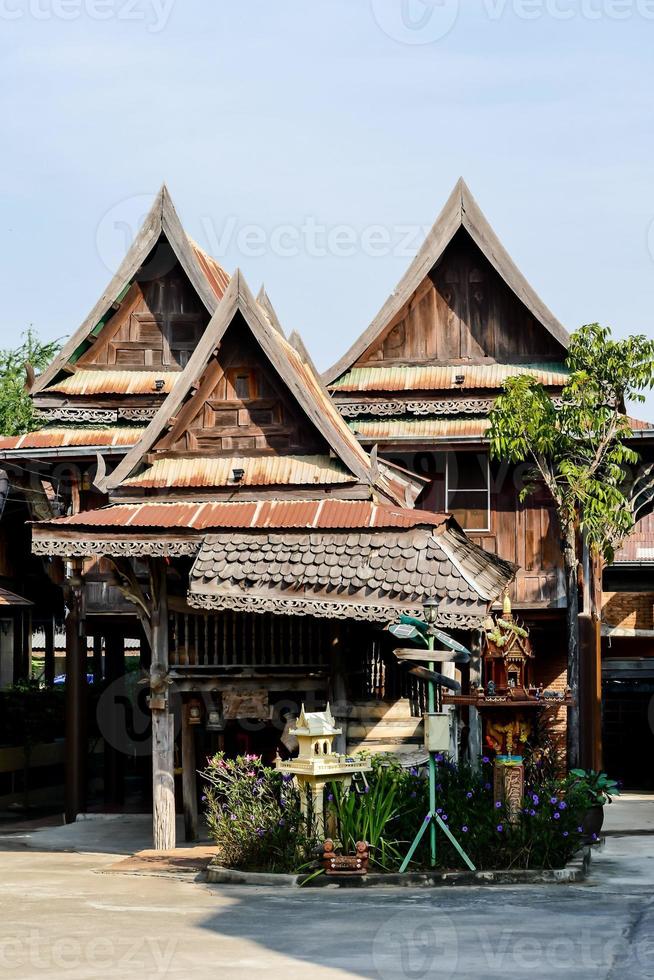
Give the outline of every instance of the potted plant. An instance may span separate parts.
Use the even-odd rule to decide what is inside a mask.
[[[592,770],[572,769],[569,774],[574,779],[573,786],[578,790],[585,805],[585,809],[581,817],[581,823],[587,838],[596,839],[602,829],[604,817],[604,806],[611,803],[613,795],[619,795],[619,788],[617,782],[609,778],[606,774]]]

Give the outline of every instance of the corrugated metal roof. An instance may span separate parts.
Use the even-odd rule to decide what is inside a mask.
[[[405,418],[399,419],[352,420],[349,424],[350,429],[363,440],[408,439],[485,438],[490,424],[488,418],[478,417],[454,418]]]
[[[6,589],[0,588],[0,606],[30,606],[34,604],[30,601]]]
[[[71,375],[47,387],[43,392],[70,395],[98,395],[105,394],[128,395],[167,395],[170,391],[182,372],[177,371],[107,370],[80,369]],[[158,390],[155,384],[159,381],[163,381],[163,386]]]
[[[500,364],[464,365],[420,365],[354,368],[330,385],[330,390],[337,392],[444,390],[499,389],[510,376],[529,375],[547,386],[562,387],[570,374],[563,365],[541,364]],[[463,377],[464,381],[457,383],[457,377]]]
[[[316,500],[312,501],[278,501],[230,503],[198,502],[120,504],[51,521],[34,523],[35,533],[44,528],[81,529],[94,529],[98,530],[122,528],[128,531],[153,528],[203,531],[216,528],[261,529],[289,529],[410,528],[422,526],[432,527],[444,524],[449,519],[446,514],[375,504],[369,501]]]
[[[627,563],[647,563],[654,564],[654,512],[637,521],[632,532],[627,538],[623,544],[616,552],[614,564]]]
[[[633,431],[637,432],[654,431],[654,422],[650,422],[638,419],[632,417],[628,417],[628,421]]]
[[[123,481],[121,486],[148,488],[294,485],[302,486],[340,484],[355,482],[355,478],[341,463],[326,456],[270,456],[236,457],[189,457],[156,459],[140,473]],[[242,469],[245,475],[239,481],[234,480],[233,473],[234,469]]]
[[[0,450],[25,449],[35,449],[96,446],[100,447],[119,446],[129,447],[136,444],[145,430],[145,426],[139,427],[116,426],[95,429],[79,428],[49,427],[26,434],[18,436],[0,438]]]
[[[221,299],[230,281],[230,277],[217,261],[203,249],[191,237],[187,235],[189,241],[197,259],[201,269],[210,287],[218,299]]]

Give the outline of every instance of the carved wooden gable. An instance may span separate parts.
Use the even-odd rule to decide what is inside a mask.
[[[442,257],[378,341],[361,357],[359,364],[376,364],[392,361],[401,362],[477,360],[488,358],[504,363],[516,360],[562,360],[563,354],[561,346],[526,307],[503,280],[465,230],[461,229],[446,248]]]
[[[101,331],[93,344],[77,361],[77,367],[100,367],[134,369],[154,369],[161,367],[168,371],[182,370],[197,344],[210,317],[179,263],[175,263],[172,269],[159,277],[134,282],[122,300],[117,310]]]
[[[197,388],[189,393],[171,428],[153,447],[154,452],[213,454],[228,454],[232,452],[266,451],[309,454],[329,451],[325,440],[318,434],[273,368],[238,313],[199,380]]]

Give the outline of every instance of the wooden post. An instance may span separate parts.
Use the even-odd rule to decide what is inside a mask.
[[[482,755],[482,727],[480,713],[477,708],[470,706],[469,711],[469,725],[468,750],[470,764],[474,767],[478,766]],[[471,645],[472,656],[469,667],[469,681],[471,688],[473,684],[481,686],[481,631],[473,631]]]
[[[580,634],[580,714],[581,730],[580,763],[583,768],[602,771],[601,707],[601,639],[600,622],[592,616],[583,613],[579,616]]]
[[[80,561],[73,561],[73,570],[66,589],[66,602],[68,609],[66,620],[66,680],[65,695],[66,729],[65,802],[65,822],[74,822],[78,813],[84,812],[86,804],[87,711],[86,645],[82,612],[82,596],[83,584]]]
[[[44,624],[44,645],[45,649],[44,668],[44,678],[46,686],[52,686],[54,682],[55,672],[55,640],[54,617],[50,617]]]
[[[124,789],[126,756],[118,747],[121,743],[117,728],[121,721],[125,716],[114,699],[114,707],[109,720],[109,730],[104,733],[104,793],[105,805],[111,810],[121,807],[124,803]],[[106,680],[110,683],[116,681],[124,675],[125,671],[124,638],[118,635],[110,634],[105,637],[105,670]],[[99,640],[102,649],[102,637],[94,637],[94,659],[96,654],[95,641]]]
[[[332,711],[337,727],[342,728],[342,733],[335,737],[333,744],[336,752],[343,755],[347,752],[348,713],[347,690],[345,671],[345,661],[340,624],[332,622],[330,630],[331,644],[329,696]]]
[[[103,664],[102,660],[103,654],[103,636],[97,634],[93,636],[93,671],[94,683],[97,684],[101,682],[103,678]]]
[[[150,563],[152,662],[150,674],[151,680],[152,740],[153,788],[153,845],[155,850],[165,851],[174,849],[176,841],[175,823],[174,768],[174,718],[169,708],[167,675],[168,671],[168,616],[166,567],[161,559],[152,559]]]
[[[196,763],[195,731],[189,723],[189,711],[188,704],[183,704],[182,742],[182,777],[183,803],[185,826],[185,841],[194,841],[198,839],[198,809]]]

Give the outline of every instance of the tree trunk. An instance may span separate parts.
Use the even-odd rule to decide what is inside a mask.
[[[578,565],[574,527],[565,531],[563,554],[565,571],[567,606],[566,621],[567,643],[567,679],[574,705],[568,709],[567,735],[568,768],[578,767],[579,762],[580,731],[579,716],[580,678],[579,659],[579,598],[577,576]]]

